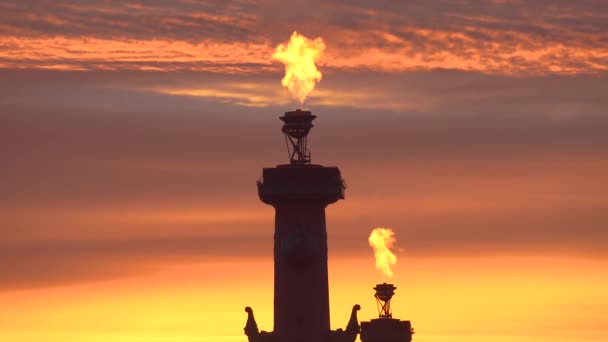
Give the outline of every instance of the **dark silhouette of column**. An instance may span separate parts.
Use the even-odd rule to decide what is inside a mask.
[[[404,321],[393,318],[390,303],[396,289],[393,284],[382,283],[374,287],[378,310],[379,317],[368,322],[361,322],[361,335],[360,337],[362,342],[411,342],[414,331],[409,320]]]
[[[312,122],[315,118],[309,111],[298,111],[288,112],[280,119],[284,121],[283,131],[288,145],[290,164],[263,169],[263,176],[258,182],[258,192],[261,200],[275,208],[274,287],[274,329],[272,333],[258,332],[252,312],[248,307],[249,318],[245,331],[251,342],[261,341],[266,339],[279,342],[314,342],[354,341],[359,330],[356,315],[359,305],[354,307],[346,330],[330,331],[330,320],[327,255],[327,239],[325,213],[326,206],[344,198],[344,184],[338,167],[327,167],[311,164],[310,157],[306,144],[309,131],[313,127]]]

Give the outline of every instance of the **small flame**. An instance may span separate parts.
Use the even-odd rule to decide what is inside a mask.
[[[317,38],[313,40],[307,38],[294,31],[287,45],[281,44],[276,48],[272,58],[285,64],[285,75],[282,81],[282,85],[287,87],[293,98],[299,100],[302,104],[308,95],[314,90],[315,84],[321,80],[322,76],[315,63],[322,59],[323,53],[326,47],[322,38]]]
[[[391,266],[395,265],[397,261],[397,257],[390,249],[396,241],[393,230],[390,228],[375,228],[371,233],[368,240],[370,245],[374,251],[376,264],[376,268],[382,272],[385,276],[392,277],[393,273]]]

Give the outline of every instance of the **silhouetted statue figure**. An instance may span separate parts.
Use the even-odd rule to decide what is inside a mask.
[[[269,342],[274,341],[272,333],[267,332],[263,331],[259,332],[254,316],[253,311],[250,307],[246,307],[245,310],[248,314],[247,322],[244,329],[245,333],[248,337],[249,342]]]

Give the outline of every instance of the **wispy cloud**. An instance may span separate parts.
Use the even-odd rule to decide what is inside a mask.
[[[410,70],[450,69],[522,76],[528,75],[593,73],[608,70],[608,44],[601,34],[607,30],[608,9],[599,2],[555,2],[522,6],[511,2],[482,2],[466,6],[456,1],[442,1],[433,6],[418,2],[399,3],[387,2],[369,3],[355,2],[351,7],[335,2],[324,2],[309,6],[299,2],[291,2],[287,5],[269,1],[258,4],[230,1],[221,3],[212,1],[167,3],[161,2],[105,2],[91,1],[76,5],[70,2],[23,1],[2,3],[2,35],[0,39],[0,65],[4,68],[39,68],[83,70],[124,69],[160,71],[203,70],[225,73],[256,73],[279,69],[270,59],[275,44],[289,36],[291,30],[307,29],[311,36],[323,36],[328,46],[325,67],[339,69],[359,69],[395,72]],[[311,7],[308,11],[293,12],[304,7]],[[312,14],[320,19],[310,21]]]

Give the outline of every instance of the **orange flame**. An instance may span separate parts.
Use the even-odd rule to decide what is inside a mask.
[[[314,90],[315,84],[321,80],[322,76],[315,63],[322,59],[324,51],[326,47],[322,38],[317,38],[313,40],[307,38],[294,31],[287,45],[281,44],[276,48],[272,58],[285,64],[285,75],[282,81],[282,85],[287,87],[292,97],[303,103],[308,95]]]
[[[382,272],[385,276],[392,277],[393,273],[391,266],[395,265],[397,261],[397,257],[390,249],[396,240],[394,236],[394,231],[390,228],[375,228],[371,233],[368,240],[370,245],[374,251],[376,264],[376,268]]]

